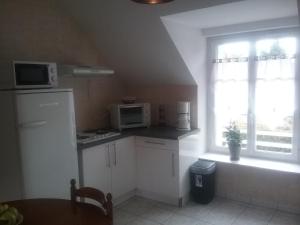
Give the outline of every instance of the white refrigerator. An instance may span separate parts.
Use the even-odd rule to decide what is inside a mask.
[[[43,198],[59,198],[70,199],[70,181],[73,177],[78,180],[78,163],[76,141],[76,132],[73,93],[71,89],[45,89],[43,90],[32,90],[0,91],[0,101],[1,105],[0,114],[0,202],[20,199]]]

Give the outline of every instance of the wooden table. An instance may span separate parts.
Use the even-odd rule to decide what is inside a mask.
[[[16,208],[23,215],[24,219],[22,225],[111,225],[112,221],[107,218],[103,213],[99,207],[90,204],[77,202],[73,204],[70,200],[52,199],[34,199],[30,200],[21,200],[4,203]]]

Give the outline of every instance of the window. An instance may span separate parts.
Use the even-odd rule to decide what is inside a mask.
[[[267,37],[262,37],[255,35],[237,40],[227,38],[223,40],[219,39],[211,40],[211,52],[212,56],[211,67],[212,69],[209,77],[208,114],[208,127],[210,136],[209,145],[211,151],[227,152],[227,145],[224,133],[228,125],[232,122],[236,123],[239,127],[243,136],[242,147],[242,154],[247,155],[281,159],[282,160],[296,160],[297,155],[295,138],[297,118],[295,116],[296,104],[296,84],[296,58],[297,40],[296,35],[284,35],[280,34]]]

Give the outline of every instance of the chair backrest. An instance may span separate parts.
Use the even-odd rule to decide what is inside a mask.
[[[107,216],[112,222],[113,218],[113,210],[112,199],[112,195],[109,193],[105,196],[103,192],[94,188],[88,187],[84,187],[77,189],[76,188],[76,183],[75,179],[72,179],[71,182],[71,201],[75,202],[77,201],[77,197],[82,198],[88,198],[94,200],[98,202],[102,205],[103,209],[102,210],[105,216]]]

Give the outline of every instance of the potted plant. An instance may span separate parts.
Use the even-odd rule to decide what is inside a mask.
[[[238,161],[240,157],[241,145],[241,134],[239,129],[233,121],[227,128],[226,126],[227,132],[226,130],[225,135],[230,152],[230,159],[233,161]]]
[[[23,220],[23,216],[19,213],[17,209],[13,207],[9,207],[8,205],[1,205],[0,203],[0,225],[17,225],[21,224]]]

